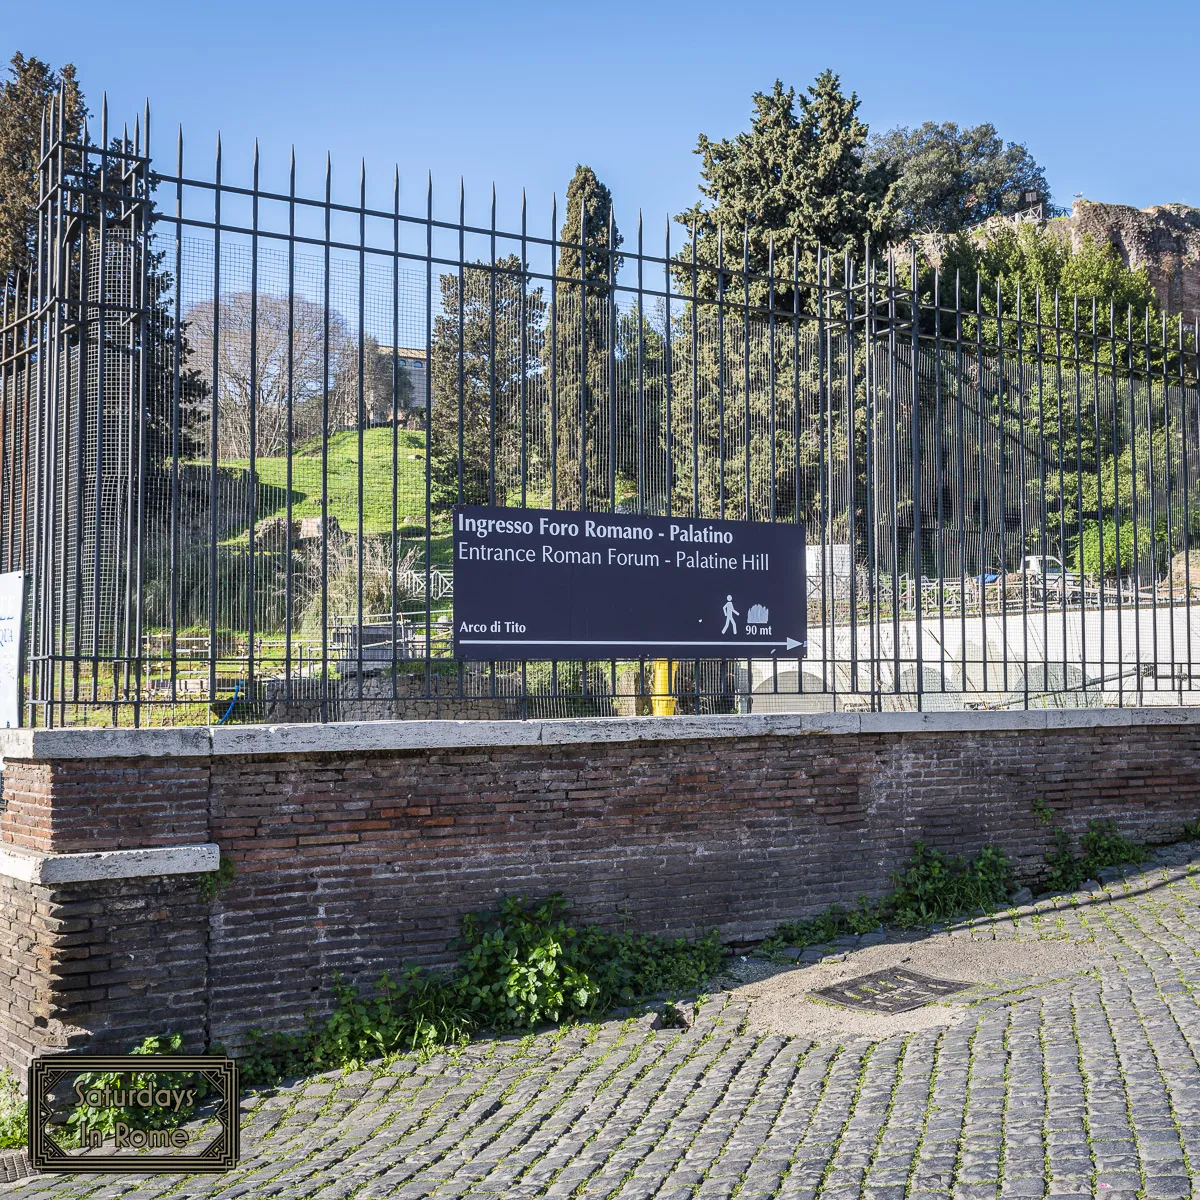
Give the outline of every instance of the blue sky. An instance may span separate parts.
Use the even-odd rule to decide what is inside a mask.
[[[1129,3],[888,4],[871,2],[773,5],[628,3],[398,3],[226,0],[147,6],[119,2],[0,0],[0,52],[6,62],[15,50],[76,65],[93,110],[106,88],[114,117],[132,119],[150,97],[158,157],[173,159],[176,124],[185,126],[189,174],[209,175],[216,131],[223,132],[227,180],[248,176],[253,138],[261,139],[265,184],[284,181],[289,146],[296,144],[302,192],[318,190],[326,150],[332,151],[337,192],[350,199],[357,189],[359,159],[367,157],[372,200],[387,201],[393,164],[398,162],[413,209],[432,169],[439,213],[453,210],[460,174],[466,178],[468,218],[484,221],[491,183],[496,183],[501,225],[515,221],[521,186],[528,188],[531,224],[548,229],[550,192],[562,192],[577,162],[588,162],[613,190],[619,223],[629,238],[641,206],[649,235],[660,239],[665,217],[694,202],[698,175],[696,135],[729,136],[748,126],[751,92],[768,89],[776,77],[802,88],[827,65],[862,99],[861,115],[875,130],[932,120],[992,121],[1007,140],[1023,141],[1046,168],[1056,202],[1069,205],[1074,195],[1140,206],[1172,201],[1200,204],[1200,167],[1195,149],[1196,50],[1200,42],[1200,6],[1178,5],[1144,21]]]

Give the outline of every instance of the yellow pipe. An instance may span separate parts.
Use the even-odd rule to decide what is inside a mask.
[[[672,673],[669,659],[653,659],[652,680],[652,713],[656,716],[666,716],[675,715],[676,701],[672,691]]]

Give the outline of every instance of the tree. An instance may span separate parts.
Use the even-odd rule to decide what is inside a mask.
[[[624,259],[617,252],[623,240],[615,222],[611,193],[589,166],[578,165],[566,192],[567,208],[561,231],[552,335],[543,350],[543,371],[550,376],[555,401],[556,499],[562,506],[601,510],[616,502],[609,481],[617,463],[610,452],[617,432],[612,413],[617,401],[612,375],[618,339],[618,319],[611,285]]]
[[[32,266],[38,192],[38,164],[43,114],[48,101],[62,91],[64,131],[68,141],[79,141],[88,113],[71,63],[56,72],[36,57],[25,58],[20,52],[14,54],[9,67],[10,79],[0,84],[0,279]]]
[[[1108,332],[1110,304],[1122,323],[1130,307],[1139,323],[1150,313],[1152,331],[1159,318],[1158,302],[1145,268],[1132,269],[1124,263],[1116,246],[1087,234],[1076,247],[1056,225],[1024,222],[996,224],[975,237],[960,232],[943,243],[939,265],[944,287],[957,279],[965,307],[972,307],[978,286],[983,313],[994,318],[999,300],[1005,316],[1014,317],[1019,310],[1029,319],[1040,302],[1044,315],[1050,315],[1056,302],[1065,322],[1073,329],[1073,306],[1079,300],[1080,329],[1090,337],[1092,330],[1092,301],[1097,303],[1097,333],[1102,336]],[[994,344],[997,333],[994,320],[985,325],[984,338]],[[1007,322],[1003,335],[1011,342],[1017,333],[1014,321]],[[932,287],[927,277],[924,290],[932,301]],[[1101,358],[1111,355],[1111,346],[1101,347]],[[975,328],[968,320],[968,334],[975,337]]]
[[[863,161],[868,129],[857,117],[858,96],[843,94],[838,76],[825,70],[801,96],[777,80],[771,93],[756,93],[750,130],[721,143],[700,137],[702,201],[676,219],[695,235],[681,254],[675,277],[688,293],[693,288],[692,250],[696,257],[695,291],[700,299],[678,316],[678,349],[673,355],[673,427],[696,443],[695,453],[681,456],[673,469],[678,506],[695,506],[702,515],[816,519],[820,485],[819,396],[816,378],[815,332],[807,319],[815,309],[813,291],[806,287],[794,295],[793,272],[807,285],[817,278],[819,248],[827,254],[862,253],[867,239],[886,240],[892,225],[889,171]],[[840,427],[827,431],[828,442],[841,446],[849,435]],[[719,257],[727,269],[718,282]],[[743,266],[759,278],[743,278]]]
[[[990,123],[962,129],[952,122],[926,122],[916,129],[901,127],[870,140],[866,162],[895,176],[894,200],[897,210],[897,233],[925,231],[954,232],[1021,207],[1021,192],[1034,190],[1044,202],[1050,194],[1044,171],[1023,144],[1004,142]]]
[[[249,459],[251,450],[252,397],[256,455],[266,457],[285,454],[288,437],[288,401],[290,388],[293,438],[298,441],[320,434],[325,393],[328,385],[331,429],[343,423],[349,405],[351,424],[357,421],[357,354],[344,320],[338,313],[329,312],[327,360],[325,310],[321,305],[298,296],[291,298],[243,292],[224,297],[215,311],[211,300],[193,306],[186,316],[193,366],[203,375],[210,396],[215,396],[218,426],[218,456],[225,460]],[[213,379],[214,314],[218,320],[216,375]],[[204,420],[211,423],[212,403],[205,404]],[[252,329],[256,355],[251,355]]]
[[[354,339],[339,357],[339,369],[331,395],[330,423],[332,427],[357,428],[360,418],[359,375],[362,375],[361,420],[365,426],[384,424],[394,419],[403,419],[411,401],[412,381],[398,363],[394,363],[390,349],[382,346],[371,334],[365,334],[360,348]]]
[[[52,145],[59,136],[67,143],[86,143],[88,110],[73,67],[69,63],[56,72],[39,59],[14,53],[9,69],[10,79],[0,85],[0,277],[12,288],[16,273],[36,267],[37,203],[40,189],[39,164],[45,107],[55,100],[54,128],[46,131]],[[146,359],[149,364],[144,421],[147,494],[155,495],[166,478],[160,468],[174,450],[184,459],[193,452],[190,425],[204,394],[204,384],[189,366],[186,328],[176,328],[173,316],[174,281],[164,266],[164,251],[155,251],[147,241],[140,249],[147,256],[148,316],[144,329]],[[112,231],[126,221],[130,207],[111,180],[106,195],[99,195],[98,146],[85,156],[70,148],[61,151],[65,170],[81,175],[78,208],[82,210],[82,236],[72,238],[56,284],[60,299],[80,300],[80,248],[86,239],[92,247],[94,265],[98,262],[98,229],[102,209]],[[79,327],[63,335],[76,344],[88,343],[87,353],[107,356],[106,377],[110,386],[122,388],[108,406],[113,420],[132,391],[132,384],[121,385],[129,370],[128,345],[116,344],[126,335],[111,325],[106,329],[105,348],[80,340]],[[133,286],[121,277],[135,270],[135,260],[115,237],[110,237],[103,271],[111,274],[113,286]],[[114,136],[108,149],[127,154],[133,147]],[[153,196],[145,227],[153,224]]]
[[[702,159],[700,190],[704,198],[675,219],[693,233],[696,258],[701,267],[697,291],[709,297],[717,293],[718,246],[731,268],[740,269],[744,255],[752,272],[767,274],[772,241],[775,249],[776,306],[790,310],[793,242],[799,247],[801,280],[815,280],[818,246],[839,255],[845,250],[861,251],[866,238],[886,239],[892,228],[889,169],[866,163],[864,153],[869,129],[857,118],[858,96],[844,96],[838,75],[826,69],[801,96],[777,79],[771,93],[755,93],[751,128],[732,139],[715,142],[701,134],[696,150]],[[751,287],[751,304],[762,305],[770,287],[760,281]],[[679,257],[687,260],[693,247],[689,243]],[[740,294],[729,297],[735,303],[743,299]]]
[[[1055,223],[992,224],[973,236],[961,232],[945,240],[940,265],[944,298],[958,281],[964,309],[974,309],[978,293],[980,315],[961,318],[964,339],[980,343],[980,356],[997,363],[1003,353],[1007,383],[1000,387],[998,371],[978,390],[985,421],[1004,432],[1011,455],[1022,445],[1029,448],[1027,486],[1035,519],[1029,522],[1027,553],[1054,553],[1090,572],[1128,567],[1135,561],[1146,571],[1167,545],[1166,530],[1139,526],[1137,555],[1130,540],[1136,494],[1147,495],[1153,475],[1160,489],[1171,491],[1178,507],[1172,518],[1176,539],[1194,511],[1180,463],[1179,414],[1171,418],[1163,389],[1147,383],[1187,368],[1170,341],[1163,345],[1161,315],[1145,269],[1130,270],[1113,244],[1085,235],[1076,246]],[[932,301],[931,278],[927,273],[921,285],[925,302]],[[943,335],[951,333],[952,314],[943,315]]]
[[[504,503],[510,490],[521,487],[521,438],[529,426],[528,383],[539,368],[544,339],[545,304],[541,288],[529,289],[527,268],[515,254],[490,263],[479,261],[463,267],[461,285],[457,271],[440,276],[441,310],[433,325],[431,370],[432,410],[428,444],[434,505]]]
[[[618,509],[660,514],[666,512],[671,471],[667,456],[667,361],[664,312],[660,309],[653,317],[637,309],[617,313],[616,402],[611,411],[615,419],[614,451],[616,492],[615,505]]]

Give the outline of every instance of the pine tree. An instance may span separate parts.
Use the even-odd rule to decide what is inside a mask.
[[[48,101],[61,91],[64,105],[64,125],[67,141],[78,141],[88,113],[72,65],[67,64],[57,72],[36,57],[25,58],[20,52],[14,54],[9,67],[10,79],[0,85],[0,280],[8,277],[11,273],[31,269],[38,193],[38,162],[43,113]]]
[[[772,240],[775,248],[776,307],[790,309],[793,243],[798,247],[800,280],[815,281],[818,245],[829,253],[862,252],[866,238],[885,239],[892,227],[891,174],[886,166],[867,167],[863,159],[869,129],[858,118],[859,99],[842,93],[839,76],[826,69],[801,96],[777,80],[771,93],[755,93],[751,130],[717,143],[701,134],[696,151],[702,157],[702,200],[677,218],[694,236],[700,295],[716,295],[718,252],[732,269],[740,271],[745,257],[752,273],[767,274]],[[751,286],[751,304],[762,305],[770,289],[764,280]],[[692,248],[689,243],[679,257],[689,259]],[[742,300],[740,285],[732,301]]]
[[[526,400],[525,425],[528,429],[528,382],[536,370],[542,350],[545,304],[541,288],[522,287],[525,264],[514,254],[492,263],[477,262],[464,266],[461,287],[457,271],[440,276],[441,312],[434,320],[431,363],[432,415],[428,439],[434,505],[506,503],[509,492],[520,490],[523,380]]]

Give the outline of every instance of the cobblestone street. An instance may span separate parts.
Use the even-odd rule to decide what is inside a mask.
[[[505,1197],[739,1198],[1066,1197],[1187,1197],[1200,1171],[1200,1015],[1194,992],[1200,977],[1200,845],[1162,850],[1145,870],[1108,881],[1102,891],[1062,896],[897,945],[935,948],[953,979],[956,946],[1003,939],[1009,959],[1027,944],[1043,968],[1063,945],[1061,968],[975,987],[912,1014],[912,1028],[895,1030],[896,1017],[854,1016],[854,1033],[808,1038],[764,1030],[752,1011],[754,987],[733,986],[703,999],[691,1029],[655,1029],[653,1014],[525,1038],[476,1043],[458,1054],[309,1079],[244,1104],[241,1164],[225,1176],[40,1176],[7,1187],[22,1200],[116,1197],[311,1197],[315,1200],[482,1196]],[[824,961],[851,954],[850,943],[828,948]]]

